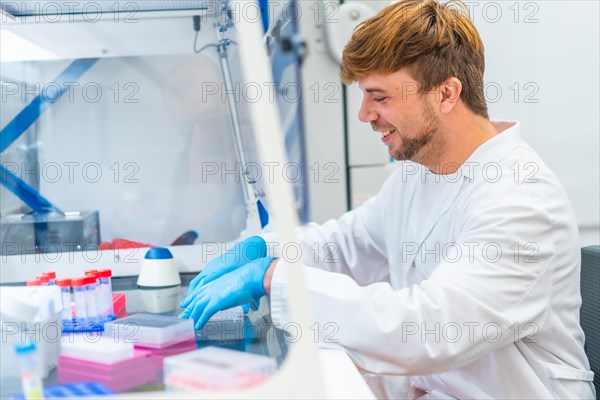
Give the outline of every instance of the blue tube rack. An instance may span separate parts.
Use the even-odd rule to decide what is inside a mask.
[[[104,323],[112,321],[116,319],[116,315],[112,314],[107,316],[95,318],[92,319],[88,318],[83,319],[75,318],[71,320],[62,320],[62,327],[63,333],[90,332],[100,332],[104,331]]]

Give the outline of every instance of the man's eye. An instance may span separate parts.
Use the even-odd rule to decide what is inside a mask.
[[[380,103],[386,100],[388,98],[386,97],[379,97],[377,98],[373,98],[374,101]]]

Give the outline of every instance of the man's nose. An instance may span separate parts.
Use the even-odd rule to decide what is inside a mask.
[[[363,99],[358,115],[360,121],[363,122],[371,122],[375,121],[379,118],[379,114],[372,109],[369,105],[365,98]]]

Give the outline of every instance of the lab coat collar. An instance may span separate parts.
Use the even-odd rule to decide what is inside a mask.
[[[461,174],[467,177],[471,180],[476,176],[478,172],[485,168],[492,163],[497,163],[502,157],[521,143],[520,128],[520,123],[516,121],[491,121],[499,133],[478,147],[462,165],[459,169]]]

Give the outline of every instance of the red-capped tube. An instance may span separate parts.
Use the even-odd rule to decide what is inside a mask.
[[[103,316],[110,316],[114,314],[114,307],[112,299],[112,283],[111,279],[112,273],[111,269],[103,269],[98,271],[100,276],[98,290],[99,288],[99,297],[100,301],[99,314]]]
[[[73,303],[74,301],[73,318],[83,321],[88,318],[85,289],[86,287],[86,277],[80,277],[71,279],[71,285],[73,288]]]
[[[75,278],[71,279],[71,285],[74,287],[80,287],[86,284],[85,281],[85,277],[77,277],[79,278]]]
[[[100,276],[100,277],[104,278],[108,278],[112,277],[112,270],[110,269],[101,269],[103,270],[99,270],[98,272]]]
[[[71,279],[67,278],[62,278],[64,279],[57,279],[55,283],[58,286],[62,288],[67,287],[67,288],[71,286]]]

